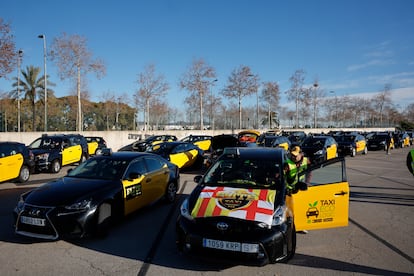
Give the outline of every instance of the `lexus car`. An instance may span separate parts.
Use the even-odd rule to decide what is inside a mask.
[[[102,154],[89,159],[73,169],[68,170],[67,176],[49,182],[39,187],[22,194],[14,210],[15,226],[15,232],[20,235],[42,239],[54,240],[62,238],[81,238],[95,235],[102,238],[107,234],[111,224],[143,207],[162,199],[172,203],[175,199],[180,177],[178,167],[157,155],[149,153],[125,152],[112,153],[110,149],[105,149]]]
[[[345,158],[335,158],[310,167],[301,173],[312,175],[309,183],[298,182],[294,190],[286,190],[283,168],[287,159],[286,150],[279,148],[255,147],[257,148],[237,147],[235,148],[226,148],[222,154],[204,175],[195,176],[196,186],[191,193],[182,203],[176,225],[176,243],[178,250],[193,256],[201,255],[210,258],[262,265],[269,263],[286,262],[294,257],[296,248],[296,231],[339,227],[348,225],[349,187],[346,179]]]

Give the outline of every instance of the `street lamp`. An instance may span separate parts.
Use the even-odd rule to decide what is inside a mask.
[[[18,58],[17,60],[18,64],[18,68],[17,85],[17,96],[18,114],[18,132],[22,131],[21,130],[21,113],[20,96],[20,79],[21,63],[21,59],[23,55],[23,51],[20,49],[18,52]]]
[[[47,79],[46,60],[46,38],[44,34],[40,34],[42,35],[38,35],[38,39],[39,38],[43,39],[43,43],[44,59],[44,106],[45,104],[44,111],[44,131],[47,132]]]

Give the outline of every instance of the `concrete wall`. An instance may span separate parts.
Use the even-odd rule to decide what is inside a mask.
[[[206,135],[235,134],[241,130],[207,130],[203,131],[197,130],[161,130],[159,131],[146,131],[148,132],[140,131],[85,131],[80,134],[87,136],[101,136],[106,140],[109,147],[116,151],[123,146],[131,143],[140,138],[144,138],[151,135],[155,135],[168,134],[177,136],[180,139],[192,134],[193,135]],[[42,135],[44,132],[0,132],[0,141],[15,141],[24,143],[27,145]],[[328,132],[333,130],[356,131],[394,131],[394,128],[365,128],[353,129],[343,128],[341,129],[292,129],[294,131],[303,131],[307,133],[315,133]],[[46,132],[49,134],[74,133],[80,133],[78,132]],[[291,131],[291,129],[284,129],[286,131]],[[265,132],[267,130],[260,130],[261,132]]]

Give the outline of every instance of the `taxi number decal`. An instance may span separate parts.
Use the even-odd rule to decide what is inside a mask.
[[[141,184],[136,184],[138,185],[133,185],[126,188],[126,199],[128,200],[136,197],[142,194]]]

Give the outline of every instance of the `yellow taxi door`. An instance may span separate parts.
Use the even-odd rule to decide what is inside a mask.
[[[211,145],[211,140],[200,140],[202,141],[198,141],[194,143],[197,146],[201,149],[205,151],[208,151]]]
[[[98,147],[98,143],[94,141],[92,142],[87,143],[88,147],[88,154],[91,155],[95,155],[96,150]]]
[[[188,167],[192,165],[193,165],[196,160],[198,152],[196,149],[191,149],[193,150],[188,151],[170,154],[170,162],[177,165],[180,168]]]
[[[64,166],[68,164],[71,164],[80,161],[82,153],[82,149],[80,145],[73,145],[75,146],[70,146],[63,149],[62,152],[62,166]]]
[[[337,155],[337,145],[335,144],[330,144],[332,145],[328,146],[327,151],[327,158],[328,160],[336,157]]]
[[[18,176],[24,160],[24,159],[21,153],[7,156],[0,158],[0,182],[12,179],[19,177]]]
[[[345,163],[345,158],[336,158],[320,165],[317,168],[313,168],[306,173],[311,173],[311,178],[307,191],[300,191],[288,197],[287,201],[294,213],[295,226],[297,231],[304,230],[314,230],[319,229],[340,227],[348,225],[349,203],[349,185],[346,180]]]
[[[171,152],[169,156],[172,163],[177,165],[180,168],[188,167],[194,164],[197,158],[198,152],[191,143],[184,143],[177,145]]]
[[[133,162],[128,168],[124,181],[123,179],[124,199],[124,207],[125,205],[124,214],[127,215],[159,199],[164,195],[166,184],[169,179],[169,170],[166,164],[160,162],[157,158],[146,157]],[[129,177],[134,173],[137,177],[133,178]]]

